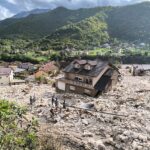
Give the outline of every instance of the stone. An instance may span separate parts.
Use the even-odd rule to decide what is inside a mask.
[[[107,138],[103,140],[103,143],[107,144],[114,145],[114,143],[113,138],[109,137],[111,138]]]
[[[133,141],[132,146],[133,150],[137,150],[138,146],[139,146],[137,142],[135,141]]]
[[[123,132],[123,134],[129,137],[131,136],[131,132],[127,130]]]
[[[93,137],[93,133],[89,132],[83,132],[85,133],[81,136],[86,137]]]
[[[88,125],[89,123],[86,119],[82,119],[82,123],[85,125]]]
[[[129,140],[128,136],[120,135],[118,137],[120,141],[125,143]]]
[[[138,139],[142,141],[143,142],[147,142],[147,136],[141,135],[141,133],[138,137]]]
[[[98,141],[96,141],[96,143],[98,150],[106,150],[106,148],[102,141],[100,140]]]

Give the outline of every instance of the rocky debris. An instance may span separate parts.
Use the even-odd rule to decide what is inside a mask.
[[[88,125],[89,123],[86,119],[82,119],[82,123],[85,125]]]
[[[112,91],[104,94],[98,98],[93,98],[86,96],[78,95],[71,93],[56,93],[54,88],[49,85],[36,85],[34,84],[30,85],[26,85],[0,86],[0,99],[7,99],[16,102],[22,105],[28,106],[29,113],[37,117],[42,128],[46,126],[46,131],[41,131],[44,137],[44,133],[51,134],[52,129],[58,131],[58,136],[62,137],[65,150],[112,150],[116,149],[129,150],[131,149],[136,150],[150,150],[150,93],[149,91],[150,87],[150,76],[136,77],[131,76],[127,69],[121,70],[123,78]],[[55,94],[59,101],[59,107],[52,106],[51,99],[53,94]],[[29,103],[30,96],[35,96],[37,101],[33,104],[31,112],[31,107]],[[67,105],[65,110],[62,106],[64,99],[65,99]],[[53,115],[51,109],[53,109]]]
[[[94,109],[95,107],[93,103],[81,103],[79,107],[85,109]]]
[[[83,135],[83,137],[93,137],[94,136],[93,133],[89,132],[84,132]]]

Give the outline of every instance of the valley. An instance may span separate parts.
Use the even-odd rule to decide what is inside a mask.
[[[47,0],[46,3],[39,0],[35,7],[38,8],[31,10],[36,1],[20,1],[14,0],[5,2],[6,8],[0,7],[4,9],[5,14],[0,9],[0,14],[14,16],[0,21],[0,150],[103,150],[150,150],[150,144],[150,61],[150,2],[143,2],[123,1],[123,5],[114,6],[104,5],[95,7],[91,1],[90,5],[73,9],[72,5],[77,3],[71,0],[65,2],[71,7],[64,7],[57,2]],[[16,7],[17,9],[18,14],[14,14]],[[22,2],[24,6],[19,7]],[[9,7],[12,6],[12,11]]]

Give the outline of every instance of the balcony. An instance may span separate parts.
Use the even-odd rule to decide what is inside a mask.
[[[74,80],[69,80],[64,78],[60,78],[59,81],[62,81],[68,84],[75,85],[76,86],[80,86],[86,88],[93,89],[93,86],[90,84],[89,84],[82,82]]]

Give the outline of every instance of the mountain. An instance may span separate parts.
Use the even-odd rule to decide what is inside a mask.
[[[21,18],[24,18],[32,14],[40,14],[45,13],[51,10],[49,9],[33,9],[35,10],[28,11],[24,11],[19,13],[12,17],[13,18],[19,18],[17,19]]]
[[[136,41],[149,42],[150,40],[150,19],[150,2],[145,2],[143,3],[142,3],[134,5],[122,7],[120,7],[113,9],[112,10],[108,15],[107,23],[109,27],[109,31],[108,31],[110,36],[113,37],[124,40],[131,41]]]
[[[3,37],[13,37],[15,36],[31,38],[43,37],[43,36],[51,34],[59,28],[63,26],[71,23],[75,23],[90,17],[95,15],[102,10],[106,9],[102,7],[97,8],[83,9],[75,10],[71,10],[61,7],[57,8],[56,9],[46,13],[33,15],[33,14],[25,18],[21,18],[19,19],[13,18],[7,19],[1,22],[0,23],[0,36]]]
[[[55,9],[45,13],[39,14],[32,14],[24,18],[17,19],[15,18],[11,18],[0,22],[0,37],[18,37],[29,38],[33,39],[36,38],[40,38],[39,42],[41,46],[56,47],[59,45],[65,45],[65,43],[75,44],[75,46],[81,45],[82,46],[91,45],[95,46],[107,42],[112,39],[116,38],[120,40],[124,40],[133,42],[134,41],[150,42],[150,2],[146,2],[133,5],[117,7],[101,7],[82,9],[75,10],[71,10],[61,7]]]
[[[46,48],[45,45],[50,48],[58,50],[65,49],[65,47],[70,47],[78,49],[90,48],[89,46],[93,47],[95,46],[99,46],[104,43],[109,42],[109,36],[107,31],[108,29],[106,21],[106,16],[103,12],[92,17],[90,17],[79,22],[71,24],[64,26],[49,36],[48,36],[39,43],[39,47],[42,46]]]
[[[77,23],[66,25],[60,28],[52,34],[45,39],[45,37],[39,44],[39,46],[46,47],[54,49],[61,49],[65,47],[74,47],[78,49],[83,49],[87,48],[100,46],[102,44],[107,43],[113,40],[114,39],[131,42],[145,42],[149,43],[150,41],[150,19],[149,21],[150,13],[150,5],[149,1],[144,3],[129,6],[119,7],[112,7],[105,9],[101,10],[101,12],[98,12],[96,15],[89,18],[83,20]]]

